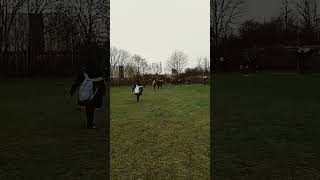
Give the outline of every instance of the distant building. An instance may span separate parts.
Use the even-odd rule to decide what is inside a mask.
[[[9,42],[8,47],[8,51],[24,51],[28,50],[33,51],[65,51],[70,49],[71,40],[68,36],[67,25],[60,25],[56,23],[58,19],[64,16],[63,14],[53,13],[32,14],[24,13],[18,13],[11,29],[8,35]]]

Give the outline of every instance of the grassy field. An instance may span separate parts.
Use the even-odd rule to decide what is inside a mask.
[[[245,77],[239,74],[219,74],[214,76],[214,103],[213,107],[214,113],[214,135],[213,139],[214,147],[214,158],[215,175],[216,179],[320,179],[320,143],[319,139],[320,135],[320,76],[312,75],[273,75],[269,74],[251,75]]]
[[[209,121],[210,114],[209,109],[209,86],[197,85],[186,86],[184,85],[179,86],[167,85],[158,91],[154,92],[150,86],[144,89],[144,93],[139,104],[136,102],[136,98],[131,92],[131,87],[111,87],[111,175],[112,179],[191,179],[209,179]]]
[[[214,77],[213,91],[214,99],[213,109],[214,117],[213,136],[214,150],[213,164],[216,179],[320,179],[320,145],[318,137],[320,137],[320,75],[283,75],[259,74],[246,77],[239,74],[219,74]],[[84,128],[84,122],[80,120],[75,98],[69,105],[64,96],[65,91],[70,89],[72,80],[60,79],[2,79],[0,91],[0,117],[1,121],[0,132],[0,179],[66,179],[70,180],[103,179],[105,175],[105,139],[104,118],[98,118],[98,130],[88,130]],[[112,87],[111,93],[111,171],[113,179],[159,179],[182,179],[189,176],[195,179],[208,179],[209,173],[209,86],[194,85],[190,86],[165,86],[159,91],[153,92],[150,87],[146,88],[139,105],[134,97],[130,92],[132,87]]]
[[[0,179],[7,180],[35,179],[48,180],[57,179],[82,180],[105,179],[106,158],[105,149],[105,121],[100,113],[97,124],[98,129],[85,129],[83,120],[80,120],[80,113],[77,109],[76,98],[69,104],[65,98],[65,91],[69,90],[71,86],[72,80],[60,79],[12,79],[8,80],[0,79],[1,86],[0,91],[1,100],[0,105],[0,117],[1,121],[0,132]]]

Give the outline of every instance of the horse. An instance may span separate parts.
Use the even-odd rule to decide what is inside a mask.
[[[157,89],[162,88],[163,82],[163,80],[153,80],[152,86],[153,86],[155,92],[156,85],[157,87],[159,88]]]

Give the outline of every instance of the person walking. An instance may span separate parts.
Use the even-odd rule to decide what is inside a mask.
[[[140,81],[138,80],[134,85],[132,89],[132,93],[133,91],[135,96],[136,94],[137,100],[138,104],[140,101],[140,96],[142,96],[143,88],[143,87]]]
[[[87,128],[96,128],[95,116],[95,112],[96,108],[101,108],[103,103],[103,99],[106,90],[105,81],[103,77],[103,73],[101,72],[96,72],[92,69],[89,68],[85,66],[83,66],[79,72],[75,80],[72,85],[70,92],[70,97],[72,97],[75,93],[77,89],[79,89],[79,93],[78,104],[80,106],[85,107],[87,122]]]

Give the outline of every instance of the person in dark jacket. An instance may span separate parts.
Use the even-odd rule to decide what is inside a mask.
[[[104,80],[100,80],[102,81],[93,82],[93,90],[95,93],[96,89],[98,89],[96,94],[91,102],[82,102],[78,100],[78,104],[85,107],[86,111],[87,123],[87,128],[96,128],[94,116],[96,107],[97,108],[101,108],[103,104],[103,98],[105,94],[106,89],[105,82]],[[79,73],[71,88],[70,93],[70,97],[72,97],[76,91],[80,86],[85,79],[84,72],[88,75],[90,79],[101,77],[103,77],[103,73],[92,71],[94,70],[84,67],[83,66]]]
[[[133,91],[135,96],[136,94],[137,100],[138,104],[140,99],[138,98],[142,95],[143,89],[141,82],[138,80],[134,85],[132,89],[132,93]],[[139,89],[139,92],[134,92],[138,85]]]

